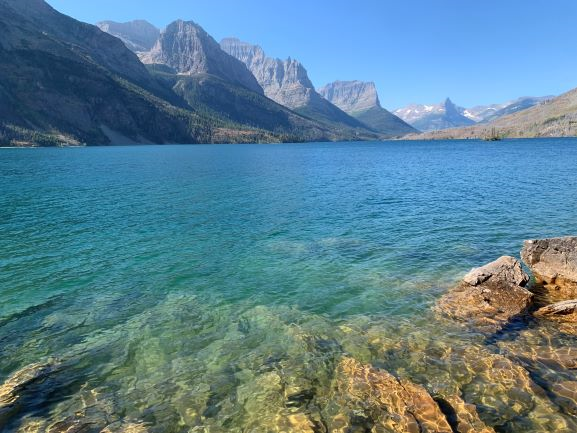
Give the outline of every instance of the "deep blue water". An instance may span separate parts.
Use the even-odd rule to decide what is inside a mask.
[[[506,254],[517,256],[524,239],[577,234],[577,139],[544,139],[495,142],[464,141],[257,145],[115,147],[52,149],[0,149],[0,378],[19,368],[49,358],[79,359],[71,378],[53,399],[42,403],[53,419],[72,410],[67,400],[77,398],[84,384],[119,395],[122,412],[136,419],[157,400],[174,394],[174,382],[190,390],[220,381],[231,366],[249,358],[258,367],[260,357],[293,352],[283,344],[294,325],[342,343],[333,330],[375,326],[403,335],[396,326],[425,325],[433,301],[469,269]],[[173,415],[156,416],[157,425],[200,425],[209,421],[197,418],[174,421]],[[222,392],[222,400],[250,381],[250,377]],[[157,397],[149,394],[150,387],[162,388]],[[222,424],[216,415],[212,431]],[[234,420],[239,429],[247,420]]]

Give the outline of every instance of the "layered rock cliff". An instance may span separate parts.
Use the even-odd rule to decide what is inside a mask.
[[[265,95],[280,104],[317,120],[332,123],[339,123],[350,127],[363,128],[362,124],[326,100],[318,94],[303,65],[298,61],[290,58],[283,60],[267,57],[265,53],[261,47],[244,42],[234,38],[228,38],[221,41],[222,49],[245,64],[252,73],[265,92]]]
[[[350,114],[362,112],[375,107],[381,107],[375,84],[371,82],[353,81],[336,81],[325,86],[318,90],[320,94],[332,103],[340,108],[344,111]]]
[[[402,120],[385,109],[381,106],[375,84],[373,82],[351,81],[339,81],[328,84],[318,91],[323,97],[347,113],[361,121],[371,129],[390,136],[402,136],[411,133],[417,132],[417,130]]]
[[[96,24],[101,30],[110,34],[122,40],[129,49],[136,52],[149,51],[154,46],[160,35],[160,30],[150,23],[144,20],[136,20],[128,22],[122,23],[111,21],[104,21]]]
[[[161,34],[153,48],[149,52],[140,54],[141,61],[146,64],[161,64],[169,66],[181,74],[189,75],[204,74],[209,74],[242,86],[259,94],[263,94],[263,90],[255,78],[244,63],[223,51],[219,45],[204,29],[194,22],[178,20],[170,24]]]

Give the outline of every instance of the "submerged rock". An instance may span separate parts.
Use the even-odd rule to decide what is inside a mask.
[[[12,374],[0,387],[0,428],[4,424],[12,412],[16,411],[26,393],[36,384],[44,380],[58,368],[57,364],[45,363],[47,364],[36,363],[28,366]]]
[[[144,423],[117,423],[107,427],[100,432],[103,433],[146,433],[149,431],[147,427]]]
[[[577,237],[564,237],[562,238],[556,238],[537,240],[531,240],[525,241],[521,254],[522,259],[531,269],[538,283],[542,283],[549,290],[555,291],[566,299],[577,297]]]
[[[523,271],[519,262],[512,257],[504,256],[493,262],[469,272],[460,283],[440,299],[436,306],[436,310],[453,319],[472,323],[476,326],[491,331],[497,330],[513,317],[523,312],[531,303],[533,294],[525,288],[529,280],[529,276]]]
[[[494,429],[486,425],[480,418],[475,405],[466,403],[459,395],[452,395],[435,399],[447,417],[448,421],[453,429],[454,433],[495,433]]]
[[[335,387],[335,404],[340,410],[329,419],[329,431],[333,432],[366,431],[381,431],[403,433],[423,432],[452,433],[453,431],[440,407],[423,387],[402,379],[398,379],[388,372],[361,363],[352,358],[344,357],[337,367]]]

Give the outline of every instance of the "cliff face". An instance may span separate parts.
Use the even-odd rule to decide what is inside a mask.
[[[309,103],[314,92],[314,87],[308,76],[307,72],[301,63],[290,58],[284,61],[267,57],[261,47],[242,42],[237,39],[229,38],[221,42],[222,49],[245,64],[255,77],[269,98],[289,108],[294,109],[302,107]]]
[[[221,42],[222,49],[245,64],[252,73],[262,87],[266,96],[280,104],[317,120],[330,123],[339,123],[348,127],[363,128],[362,124],[320,96],[315,89],[304,66],[296,60],[290,58],[286,60],[274,59],[266,56],[261,47],[243,42],[234,38],[228,38]]]
[[[336,81],[325,86],[318,90],[320,94],[335,105],[347,113],[351,114],[368,110],[372,108],[381,106],[379,100],[375,84],[371,82],[351,81]]]
[[[255,78],[247,68],[244,63],[223,51],[217,42],[196,23],[179,20],[169,25],[161,34],[157,42],[149,52],[140,54],[141,61],[146,64],[163,64],[172,68],[181,74],[189,75],[202,74],[210,74],[241,86],[258,93],[263,94],[263,90]]]
[[[128,48],[135,52],[149,51],[154,46],[160,35],[160,30],[148,22],[143,20],[137,20],[123,23],[119,23],[112,21],[104,21],[96,24],[101,30],[114,36],[122,40]]]
[[[371,82],[351,81],[338,81],[329,84],[319,90],[320,94],[329,101],[347,113],[356,118],[373,130],[391,137],[395,137],[417,132],[418,131],[396,116],[392,114],[381,106],[375,84]]]

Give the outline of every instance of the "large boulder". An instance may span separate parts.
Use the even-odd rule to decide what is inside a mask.
[[[439,312],[453,319],[473,324],[481,330],[492,331],[498,330],[512,318],[525,311],[532,301],[533,294],[525,288],[530,278],[523,270],[518,260],[512,257],[504,256],[493,262],[469,272],[456,287],[452,289],[439,300],[435,308]]]
[[[522,259],[531,269],[537,282],[542,284],[550,290],[558,292],[557,294],[564,299],[577,298],[577,237],[565,237],[557,238],[525,241],[521,254]]]

